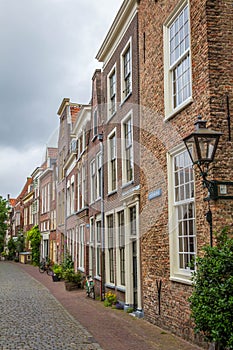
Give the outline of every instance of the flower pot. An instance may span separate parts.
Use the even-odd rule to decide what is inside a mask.
[[[53,282],[57,282],[61,280],[60,279],[57,275],[53,274],[52,277]]]
[[[76,290],[80,288],[80,283],[72,282],[65,281],[65,289],[68,291]]]

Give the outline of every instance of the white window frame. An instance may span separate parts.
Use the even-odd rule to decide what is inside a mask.
[[[116,214],[116,270],[117,276],[118,286],[125,287],[126,283],[126,213],[123,207],[121,210],[117,211]],[[124,220],[123,225],[120,221],[120,214],[121,214],[123,213]],[[122,262],[124,266],[124,274],[122,277]],[[122,261],[122,252],[124,256]]]
[[[81,175],[81,171],[80,168],[77,172],[77,209],[78,211],[81,210],[82,194],[82,187],[81,189],[82,183]]]
[[[101,245],[102,242],[101,237],[102,232],[101,225],[101,218],[97,218],[95,224],[95,250],[96,268],[96,276],[99,277],[101,276],[101,260],[102,256]]]
[[[49,200],[50,196],[49,198],[50,192],[50,184],[45,184],[42,188],[41,192],[42,196],[42,214],[48,212],[49,212],[50,208],[50,202]]]
[[[108,193],[115,192],[117,189],[117,142],[116,133],[116,129],[115,127],[109,135],[108,134],[107,142],[108,164]],[[115,188],[113,185],[113,175],[114,177],[113,170],[113,161],[115,165]],[[112,141],[114,137],[115,138],[115,142],[114,153],[113,155],[112,148]]]
[[[102,185],[101,180],[102,182],[101,176],[102,160],[102,155],[100,151],[96,156],[96,199],[100,199],[101,197],[101,187]]]
[[[114,213],[112,212],[108,212],[110,213],[107,213],[105,218],[106,224],[106,232],[105,236],[106,240],[106,268],[106,277],[107,283],[114,285],[115,281],[115,248],[114,250],[115,242],[115,232]],[[108,225],[110,216],[112,219],[112,225],[111,229],[112,231],[109,230],[109,226]]]
[[[71,251],[72,261],[74,261],[75,257],[75,230],[74,227],[71,231],[71,235],[72,245]]]
[[[182,262],[185,255],[187,256],[186,260],[190,260],[191,256],[195,258],[197,245],[196,241],[195,212],[195,199],[194,195],[195,191],[194,172],[192,167],[192,163],[187,151],[182,144],[176,147],[167,154],[168,176],[168,195],[169,225],[170,264],[170,279],[179,282],[191,284],[192,269],[187,265],[185,268],[180,266],[180,261]],[[180,160],[181,164],[189,165],[182,168],[181,166],[179,173],[175,172],[174,161],[177,156],[181,157],[186,156]],[[188,231],[192,222],[193,222],[192,229],[195,233],[193,235],[185,234],[185,230]],[[188,220],[183,215],[184,211],[187,215],[189,206],[191,207],[192,215],[188,216]],[[190,198],[185,199],[183,193],[190,193],[192,189],[193,193]],[[175,186],[175,173],[177,174],[176,177],[179,181],[180,186]],[[188,250],[185,252],[185,242],[193,242],[190,244],[187,243]],[[189,251],[189,250],[192,245],[194,248]],[[186,212],[183,210],[186,206]],[[181,160],[185,158],[185,162]],[[180,246],[178,245],[180,240]]]
[[[122,157],[122,186],[124,186],[128,184],[133,182],[134,178],[134,159],[133,138],[133,114],[131,110],[127,115],[121,122],[121,137]],[[126,125],[130,119],[131,121],[131,139],[130,144],[126,144],[125,131]],[[127,163],[129,160],[127,154],[129,151],[131,154],[130,160],[132,168],[131,167],[132,175],[130,180],[128,177]]]
[[[95,233],[94,216],[90,217],[89,226],[89,275],[93,276],[93,271],[94,265],[93,267],[94,253],[94,249],[95,237]]]
[[[191,37],[190,24],[189,1],[183,1],[177,6],[164,25],[164,92],[165,114],[165,119],[169,119],[192,102],[192,82],[191,59]],[[171,49],[170,42],[171,44],[172,40],[170,40],[171,34],[170,30],[172,26],[179,18],[183,12],[186,7],[188,12],[188,22],[186,26],[188,29],[188,36],[186,37],[189,43],[188,47],[183,50],[182,46],[185,45],[183,38],[183,31],[178,29],[177,36],[179,35],[178,43],[179,43],[176,47],[182,51],[177,58],[173,61],[171,61],[170,49]],[[176,101],[176,105],[174,102],[175,96],[178,96],[175,91],[174,86],[176,86],[176,90],[183,91],[183,95],[181,101]],[[173,79],[175,72],[179,74],[180,78],[179,77],[180,84],[178,81],[175,85]],[[185,91],[184,86],[188,87]],[[184,83],[184,79],[188,80]],[[189,65],[186,64],[189,60]],[[186,70],[188,66],[188,71]],[[181,93],[178,95],[181,96]],[[187,93],[187,96],[184,94]]]
[[[129,41],[128,41],[123,50],[121,53],[121,97],[121,101],[122,103],[129,97],[132,92],[132,38],[130,37]],[[128,51],[129,51],[130,59],[127,76],[125,74],[125,56]],[[129,79],[129,87],[128,92],[126,92],[126,79]]]
[[[85,271],[84,270],[85,252],[85,228],[84,224],[81,224],[79,227],[79,249],[78,266],[79,270]]]
[[[96,199],[96,159],[93,159],[90,163],[90,173],[91,189],[91,197],[90,199],[92,204]]]
[[[116,63],[108,75],[107,80],[108,86],[107,91],[108,109],[107,113],[108,115],[108,119],[109,119],[116,113],[117,107],[116,103],[117,99],[117,88],[116,90],[117,84],[117,78]],[[115,81],[113,85],[112,83],[112,78],[115,77]],[[113,86],[113,90],[112,88]]]
[[[73,214],[74,212],[74,207],[75,207],[74,203],[75,199],[75,187],[74,180],[74,176],[73,174],[71,178],[70,191],[70,213]]]
[[[83,134],[82,131],[78,138],[78,156],[80,157],[82,153],[84,148],[83,145],[84,147],[83,142]]]
[[[82,174],[81,187],[82,197],[81,204],[81,208],[84,208],[85,204],[85,200],[86,186],[86,168],[84,163],[82,166]]]
[[[94,139],[96,135],[97,137],[98,131],[98,112],[97,108],[96,108],[93,113],[93,137]]]

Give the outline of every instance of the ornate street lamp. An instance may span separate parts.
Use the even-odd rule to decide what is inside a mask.
[[[212,213],[210,209],[209,201],[213,195],[214,189],[214,182],[207,179],[208,174],[209,166],[214,160],[215,155],[220,137],[222,134],[221,132],[217,132],[207,128],[206,125],[206,121],[202,120],[201,116],[198,116],[198,119],[195,123],[195,131],[183,139],[184,142],[193,164],[199,168],[200,172],[203,182],[203,186],[208,189],[209,195],[207,199],[208,201],[209,210],[206,214],[206,218],[210,226],[210,244],[212,247],[212,234],[213,236],[212,227]]]

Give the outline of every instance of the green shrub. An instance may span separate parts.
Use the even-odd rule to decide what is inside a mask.
[[[61,265],[55,264],[52,266],[53,273],[60,279],[63,278],[63,269]]]
[[[27,232],[27,236],[28,242],[29,240],[31,244],[32,256],[32,263],[35,265],[39,265],[40,257],[40,249],[41,235],[39,230],[38,225],[37,225]]]
[[[74,261],[73,263],[72,259],[70,255],[67,255],[64,260],[64,261],[62,265],[63,270],[65,271],[67,269],[74,268]]]
[[[74,268],[67,268],[63,273],[63,277],[65,281],[69,282],[73,282],[78,284],[81,283],[82,279],[81,273],[80,272],[76,272],[75,273]]]
[[[223,229],[221,233],[217,237],[217,242],[216,246],[212,247],[209,246],[204,248],[204,257],[197,257],[197,271],[193,273],[193,292],[189,300],[190,301],[191,315],[195,322],[195,331],[203,334],[207,341],[218,343],[219,348],[224,349],[233,349],[233,239],[227,235],[227,229]]]

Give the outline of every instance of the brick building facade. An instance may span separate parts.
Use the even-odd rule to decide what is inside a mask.
[[[137,1],[124,1],[97,54],[97,59],[103,63],[102,75],[103,97],[103,132],[104,162],[103,166],[104,176],[104,240],[105,262],[105,290],[114,290],[119,300],[123,302],[126,308],[132,307],[142,314],[141,295],[140,251],[139,228],[139,197],[140,191],[139,152],[139,78],[138,71],[139,67],[138,54],[138,6]]]
[[[142,239],[142,269],[143,303],[145,318],[151,322],[170,330],[186,339],[196,341],[191,323],[188,299],[191,293],[191,278],[192,268],[189,264],[196,255],[200,253],[204,244],[209,244],[209,226],[204,215],[208,210],[208,202],[204,201],[208,191],[202,188],[202,182],[198,171],[194,172],[182,139],[194,130],[194,124],[199,114],[206,120],[210,128],[223,133],[217,152],[213,169],[209,173],[210,179],[232,181],[233,176],[232,155],[232,131],[229,125],[229,117],[232,113],[233,84],[232,53],[233,44],[232,23],[233,14],[231,1],[157,1],[141,0],[139,8],[140,78],[141,134],[142,155],[141,162],[141,202],[140,231]],[[233,201],[229,199],[219,199],[210,203],[213,215],[213,228],[217,230],[233,223]]]
[[[69,98],[64,98],[59,108],[57,113],[59,117],[59,126],[58,149],[58,156],[57,167],[58,171],[57,186],[57,204],[56,208],[57,212],[56,216],[57,218],[57,234],[59,238],[59,243],[57,248],[62,261],[66,252],[67,247],[67,243],[68,243],[70,248],[70,242],[67,241],[67,232],[66,228],[67,220],[67,186],[69,179],[67,179],[67,167],[69,164],[69,159],[72,158],[71,152],[73,153],[70,147],[72,138],[72,129],[77,117],[79,111],[81,106],[76,103],[72,103]],[[76,178],[75,176],[75,180],[74,191],[77,186]],[[72,233],[73,236],[73,230]]]

